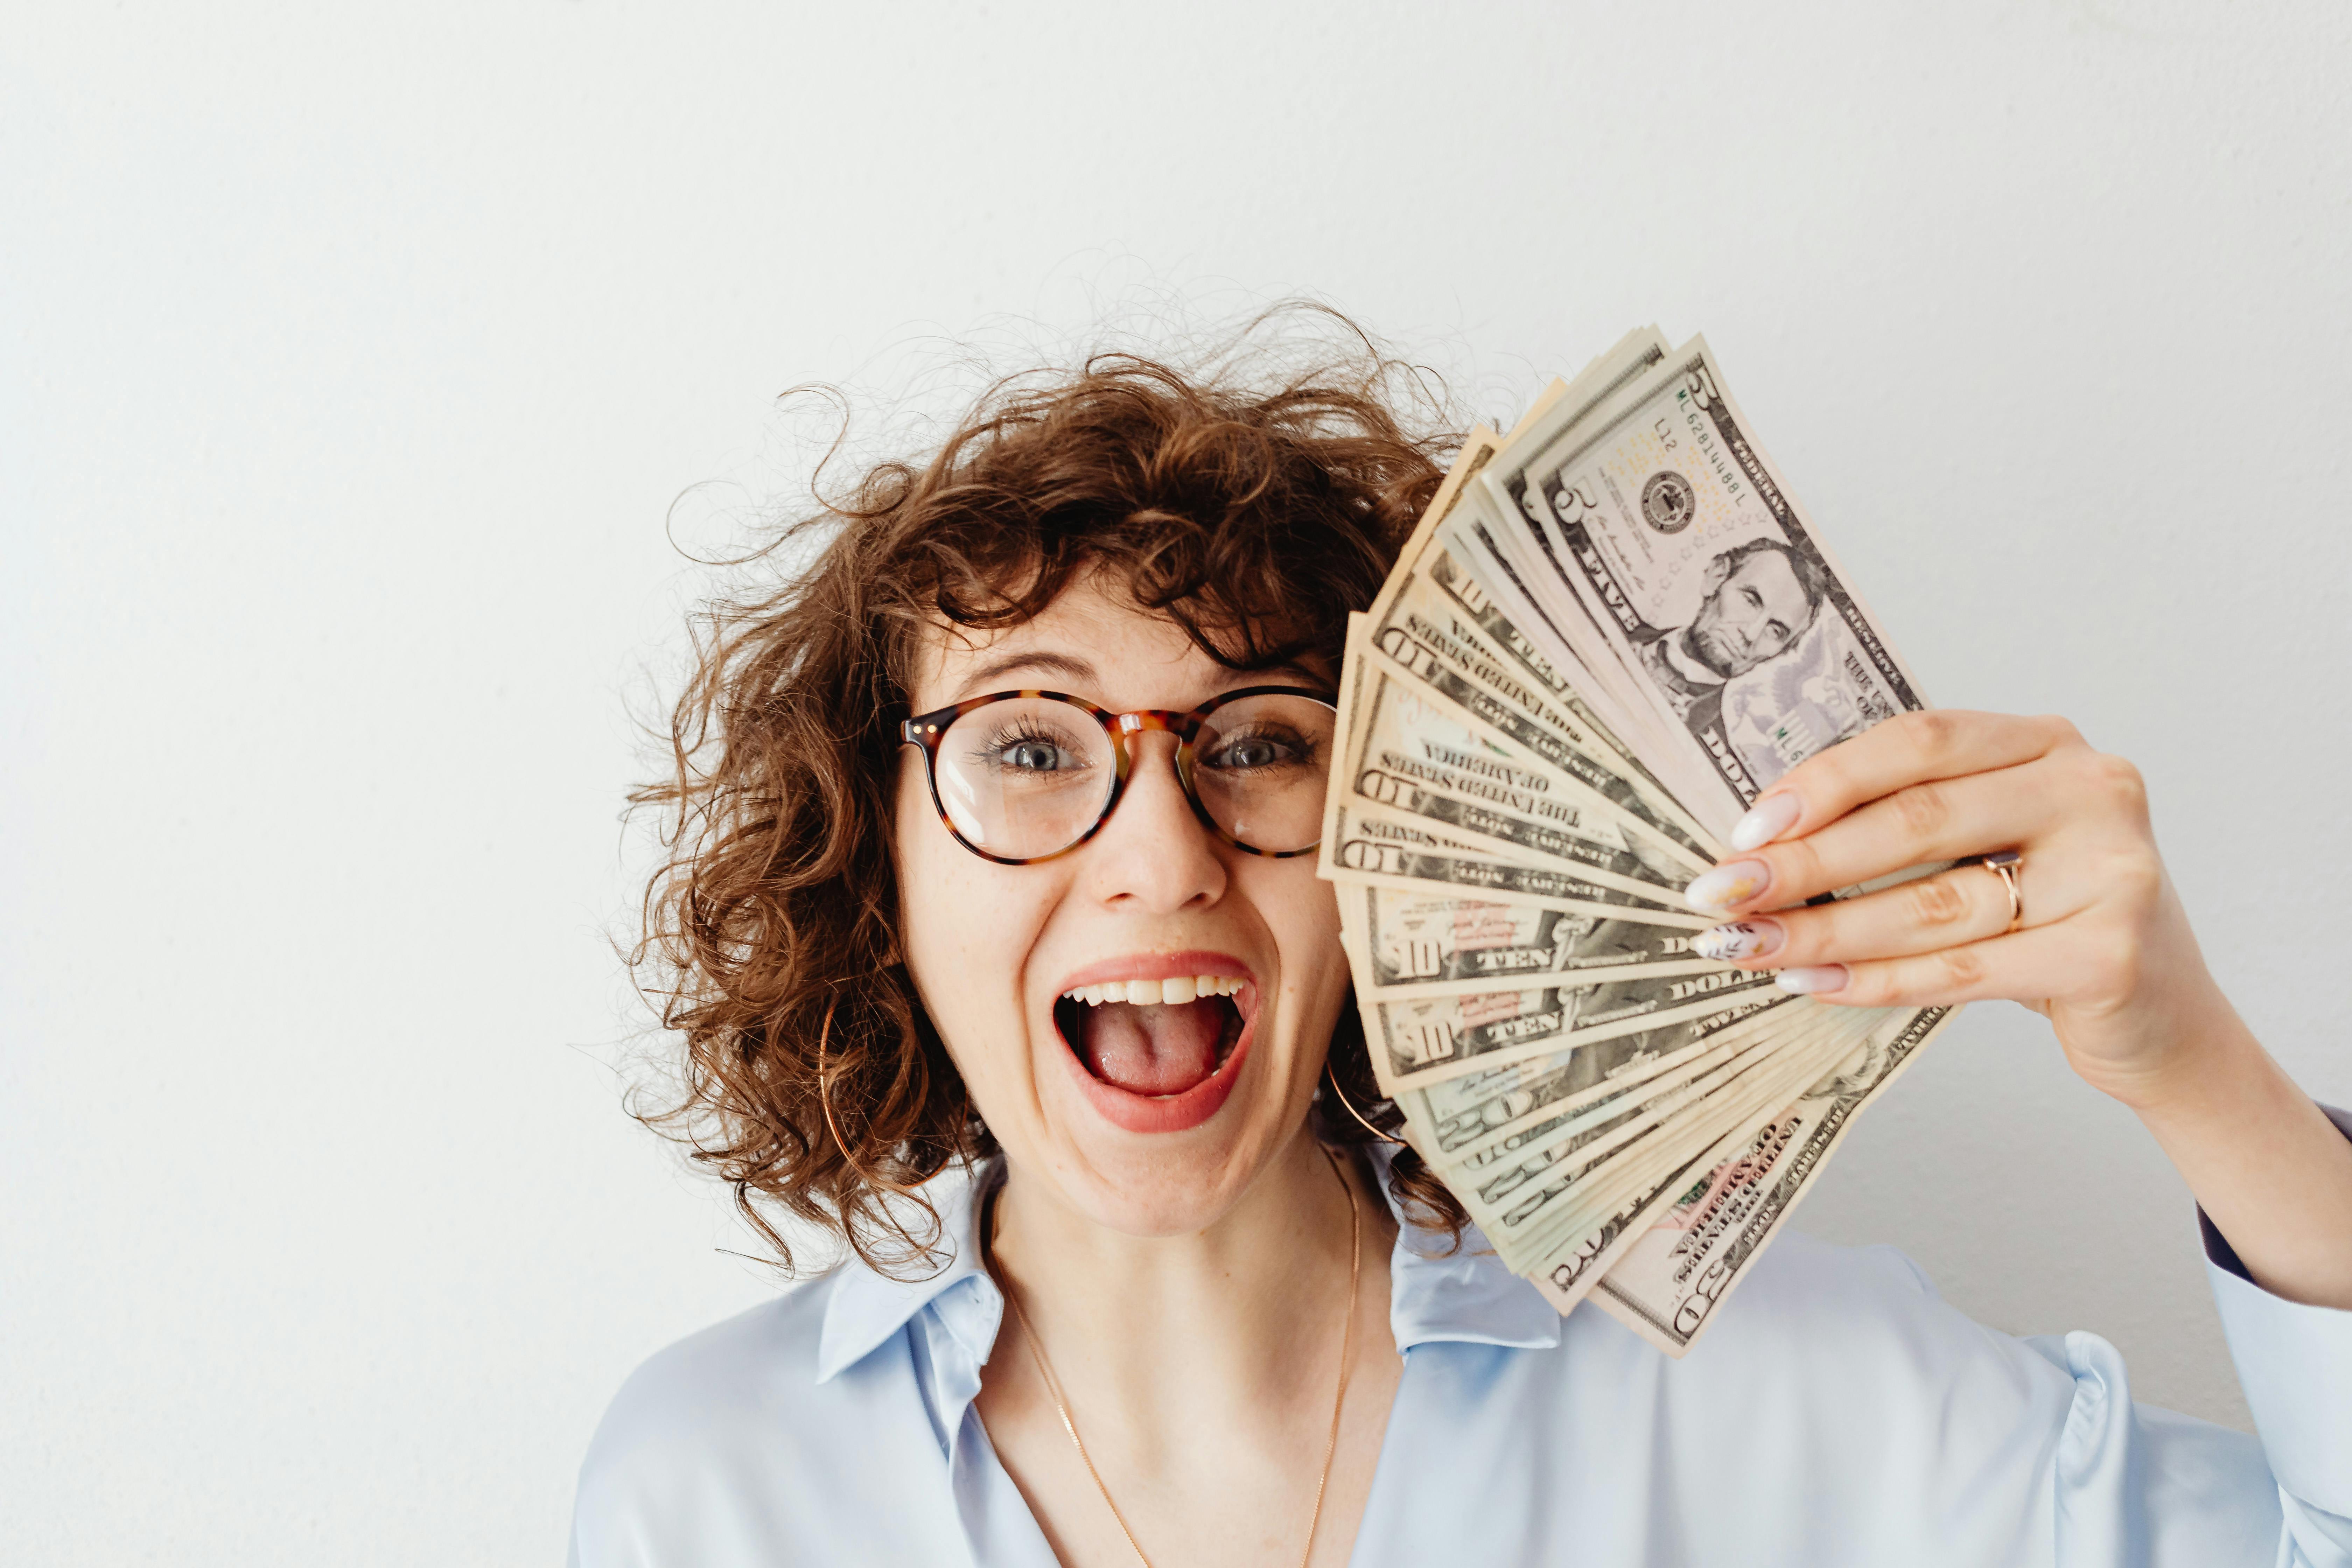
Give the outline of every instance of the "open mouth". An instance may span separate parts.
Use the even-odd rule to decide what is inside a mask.
[[[1076,1059],[1094,1079],[1129,1094],[1159,1100],[1185,1095],[1214,1078],[1234,1056],[1248,1024],[1236,999],[1246,982],[1231,976],[1199,975],[1161,980],[1115,981],[1074,988],[1056,1000],[1053,1014],[1057,1029]]]

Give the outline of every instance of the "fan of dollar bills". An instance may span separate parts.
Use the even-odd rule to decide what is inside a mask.
[[[1370,1053],[1382,1090],[1405,1114],[1405,1136],[1454,1193],[1501,1258],[1567,1313],[1587,1296],[1672,1355],[1688,1349],[1822,1168],[1853,1119],[1948,1021],[1953,1009],[1868,1010],[1824,1005],[1698,954],[1692,940],[1713,922],[1681,898],[1756,795],[1801,760],[1892,714],[1926,706],[1915,682],[1753,436],[1703,339],[1675,349],[1645,329],[1549,394],[1509,437],[1475,430],[1369,614],[1352,618],[1318,870],[1335,883]]]

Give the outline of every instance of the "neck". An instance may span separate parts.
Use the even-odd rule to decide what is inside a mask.
[[[1137,1237],[1099,1226],[1011,1167],[993,1205],[992,1252],[1000,1277],[1016,1296],[1057,1377],[1097,1413],[1114,1405],[1125,1426],[1145,1443],[1193,1412],[1265,1411],[1296,1400],[1329,1405],[1333,1370],[1321,1346],[1336,1335],[1350,1274],[1351,1225],[1361,1228],[1363,1297],[1385,1300],[1388,1256],[1395,1229],[1386,1208],[1346,1158],[1339,1162],[1347,1187],[1304,1125],[1234,1207],[1203,1229],[1163,1237]],[[1017,1317],[1008,1311],[988,1372],[1025,1354]],[[1312,1356],[1300,1355],[1301,1340],[1318,1348]]]

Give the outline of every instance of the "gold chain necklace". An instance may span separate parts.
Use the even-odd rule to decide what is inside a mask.
[[[1327,1148],[1324,1152],[1349,1203],[1351,1239],[1350,1284],[1344,1314],[1339,1374],[1326,1453],[1318,1479],[1300,1567],[1306,1568],[1311,1561],[1314,1542],[1339,1436],[1344,1399],[1352,1363],[1352,1336],[1360,1278],[1361,1242],[1360,1202],[1352,1185],[1341,1173],[1336,1157]],[[1006,1280],[998,1279],[999,1289],[1012,1305],[1027,1345],[1053,1399],[1060,1419],[1087,1472],[1143,1568],[1152,1566],[1108,1489],[1080,1437],[1059,1384],[1019,1300]]]

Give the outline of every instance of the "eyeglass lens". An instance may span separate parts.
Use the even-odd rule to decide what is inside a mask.
[[[1101,818],[1117,784],[1117,752],[1101,722],[1087,710],[1053,698],[1022,697],[987,704],[961,715],[941,737],[933,762],[940,801],[954,830],[969,843],[993,855],[1019,860],[1054,854],[1081,841]],[[1302,850],[1317,842],[1335,727],[1333,709],[1309,697],[1276,692],[1242,698],[1218,708],[1204,720],[1193,741],[1192,791],[1201,806],[1223,832],[1250,848],[1278,854]]]

